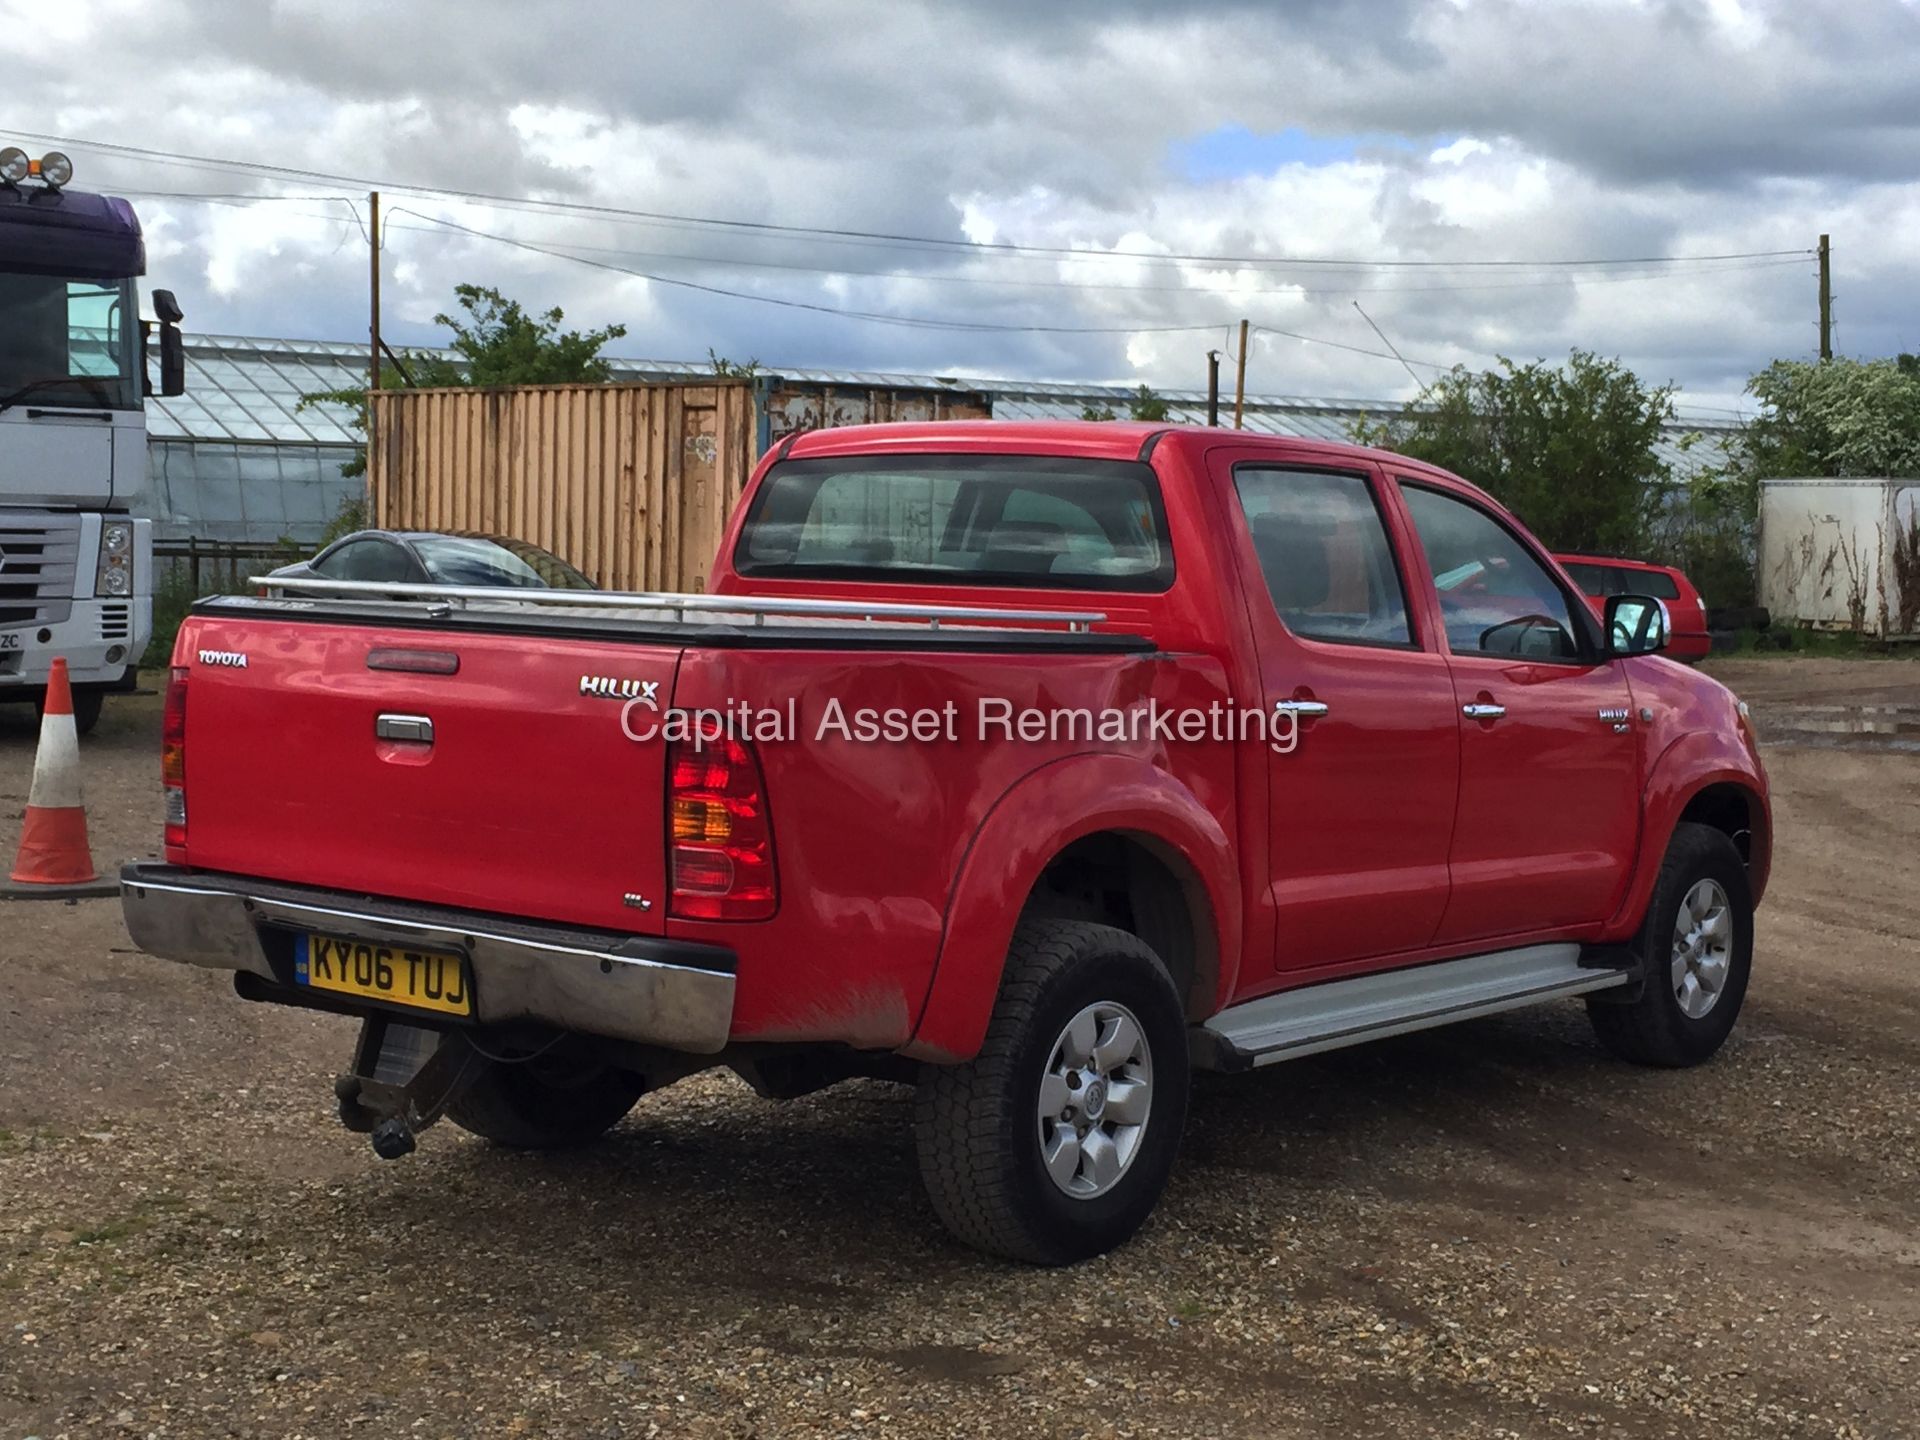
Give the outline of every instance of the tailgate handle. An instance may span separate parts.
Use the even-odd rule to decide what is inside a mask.
[[[376,737],[385,740],[432,745],[434,738],[434,727],[431,717],[391,713],[384,713],[377,716],[375,728]]]

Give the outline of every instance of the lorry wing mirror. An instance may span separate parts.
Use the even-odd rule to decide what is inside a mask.
[[[160,394],[164,396],[178,396],[185,392],[185,361],[183,337],[176,322],[163,322],[160,327]]]
[[[1665,648],[1670,637],[1670,618],[1663,600],[1644,595],[1622,594],[1608,597],[1605,604],[1604,625],[1608,655],[1614,657],[1653,654]]]
[[[183,313],[173,292],[166,289],[158,289],[152,292],[152,304],[157,318],[164,324],[172,325],[177,324],[184,318]]]

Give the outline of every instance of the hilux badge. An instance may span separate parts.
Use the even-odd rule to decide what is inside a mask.
[[[656,703],[659,681],[630,679],[604,676],[582,675],[579,682],[579,694],[609,699],[636,700],[650,704]]]

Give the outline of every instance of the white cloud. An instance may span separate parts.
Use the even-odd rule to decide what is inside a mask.
[[[1350,257],[1405,261],[1717,253],[1804,248],[1833,231],[1842,344],[1865,351],[1920,347],[1920,266],[1908,241],[1920,211],[1920,15],[1906,0],[1567,0],[1563,3],[1310,0],[1286,7],[1226,0],[1039,7],[1013,1],[826,0],[813,6],[576,0],[530,11],[513,0],[307,0],[264,7],[246,0],[0,0],[0,26],[39,37],[34,64],[11,72],[0,123],[381,179],[395,222],[387,255],[389,325],[399,339],[427,340],[457,281],[493,282],[532,305],[563,305],[572,324],[628,323],[625,354],[757,356],[778,363],[1202,383],[1205,355],[1237,317],[1377,350],[1355,297],[1408,355],[1444,363],[1590,347],[1723,399],[1771,357],[1811,351],[1812,286],[1803,263],[1659,279],[1451,269],[1212,266],[1110,255],[1114,250]],[[152,282],[179,290],[194,327],[356,339],[364,333],[365,245],[340,202],[282,200],[245,209],[135,197],[149,223]],[[421,200],[390,188],[398,181],[703,216],[1072,248],[1074,255],[1014,257]],[[1136,328],[1130,335],[958,334],[865,325],[679,289],[457,233],[404,210],[633,269],[763,296],[997,324]],[[1397,362],[1262,335],[1249,379],[1259,389],[1371,395],[1409,388]],[[1254,135],[1357,136],[1355,155],[1198,184],[1172,159],[1186,141],[1236,124]],[[329,189],[114,158],[75,146],[83,183],[142,190]]]

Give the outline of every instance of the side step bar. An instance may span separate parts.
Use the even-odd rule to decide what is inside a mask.
[[[1567,943],[1526,947],[1301,987],[1252,1000],[1219,1013],[1194,1032],[1194,1060],[1203,1069],[1240,1070],[1625,984],[1634,977],[1630,967],[1581,965],[1582,946]]]

